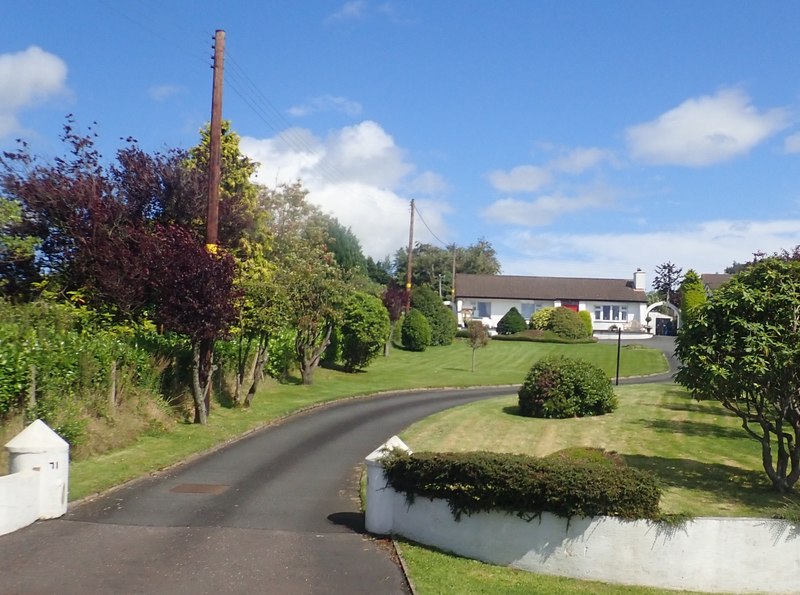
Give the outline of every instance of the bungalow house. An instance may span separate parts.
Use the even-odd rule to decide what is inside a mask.
[[[707,295],[711,295],[715,291],[721,287],[725,283],[731,279],[733,275],[725,273],[721,274],[717,273],[706,273],[701,275],[701,280],[704,286]]]
[[[456,274],[455,303],[459,325],[465,325],[470,319],[479,319],[491,328],[495,328],[498,322],[512,307],[516,307],[527,321],[535,311],[545,307],[563,306],[576,311],[587,311],[591,314],[595,331],[601,331],[616,327],[637,330],[645,326],[645,319],[648,306],[645,285],[645,273],[638,269],[631,279],[610,279]]]

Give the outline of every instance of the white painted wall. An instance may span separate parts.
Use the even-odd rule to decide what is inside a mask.
[[[36,521],[39,517],[39,495],[41,474],[36,471],[26,471],[0,476],[0,535],[4,535],[22,528]]]
[[[406,502],[405,496],[388,487],[383,473],[369,476],[367,490],[367,518],[381,527],[380,534],[395,534],[466,557],[540,573],[613,583],[714,592],[747,593],[800,593],[800,526],[781,520],[742,518],[699,518],[676,527],[642,521],[627,522],[611,517],[565,519],[548,513],[528,522],[514,515],[497,512],[475,514],[455,522],[446,502],[418,497],[412,506]],[[377,519],[371,507],[375,495],[384,517]],[[369,522],[366,529],[373,531]]]

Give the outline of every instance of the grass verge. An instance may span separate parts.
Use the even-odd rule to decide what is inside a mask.
[[[435,549],[396,539],[397,546],[418,595],[434,595],[455,593],[474,595],[493,595],[500,593],[507,595],[575,595],[584,594],[607,595],[642,595],[673,594],[677,592],[643,587],[617,585],[537,574],[505,567],[496,566],[444,553]],[[689,594],[695,592],[681,591],[680,593]]]

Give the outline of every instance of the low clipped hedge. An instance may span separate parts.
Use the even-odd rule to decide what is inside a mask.
[[[451,453],[422,452],[411,454],[395,449],[382,462],[390,486],[405,495],[410,504],[417,496],[446,500],[455,519],[478,512],[503,511],[516,514],[522,518],[534,519],[546,511],[566,518],[577,517],[612,516],[628,520],[659,519],[660,486],[652,473],[627,467],[620,457],[594,449],[569,449],[544,458],[516,454],[483,452]]]
[[[492,340],[509,341],[522,341],[567,344],[585,344],[598,342],[595,337],[586,337],[578,339],[571,339],[560,336],[551,331],[531,329],[512,335],[495,335]]]

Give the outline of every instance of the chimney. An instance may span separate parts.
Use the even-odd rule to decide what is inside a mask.
[[[645,272],[638,267],[633,276],[633,281],[634,289],[639,290],[646,290],[646,285]]]

